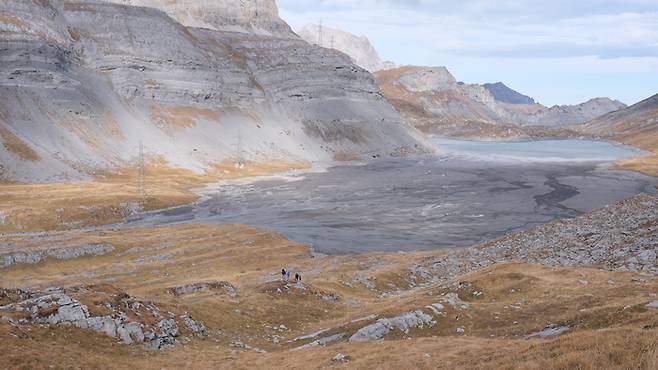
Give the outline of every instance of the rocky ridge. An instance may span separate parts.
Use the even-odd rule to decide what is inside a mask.
[[[574,105],[563,105],[542,109],[531,115],[523,115],[517,114],[512,116],[523,124],[542,125],[560,125],[558,126],[581,124],[615,111],[626,108],[625,104],[619,101],[608,98],[594,98],[580,104]]]
[[[534,102],[527,104],[522,102],[531,102],[522,96],[511,94],[507,88],[505,96],[513,96],[513,98],[503,97],[490,86],[458,82],[452,74],[444,67],[426,67],[407,66],[375,73],[377,81],[387,99],[411,122],[422,131],[442,135],[482,138],[504,136],[510,137],[537,136],[568,136],[575,133],[569,126],[583,123],[601,115],[624,107],[623,103],[605,98],[599,98],[574,106],[556,106],[548,108]]]

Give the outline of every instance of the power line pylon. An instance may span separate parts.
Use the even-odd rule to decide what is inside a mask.
[[[236,152],[237,161],[236,166],[239,170],[240,169],[244,168],[243,149],[242,144],[242,137],[241,132],[240,132],[237,137]]]
[[[139,194],[142,198],[146,196],[145,181],[145,173],[144,154],[143,143],[140,139],[139,146],[139,152],[138,175],[138,188]]]

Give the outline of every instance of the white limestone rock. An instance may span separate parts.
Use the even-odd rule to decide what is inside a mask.
[[[270,36],[285,37],[296,37],[289,26],[279,17],[278,10],[275,0],[179,0],[175,1],[167,0],[106,0],[110,2],[128,5],[149,7],[161,10],[185,26],[233,32],[256,33]]]
[[[30,251],[20,251],[22,250],[4,252],[0,252],[0,263],[0,268],[8,267],[21,264],[37,264],[50,257],[60,260],[67,260],[79,258],[87,256],[99,256],[107,254],[114,251],[115,247],[109,244],[85,244],[76,247],[58,248],[46,248]]]
[[[377,51],[366,36],[357,36],[351,33],[345,31],[316,24],[307,24],[297,31],[297,34],[306,41],[311,44],[333,49],[343,52],[353,60],[355,64],[371,72],[386,69],[394,68],[395,66],[392,62],[382,61]]]
[[[349,339],[350,342],[363,342],[383,340],[388,333],[393,330],[399,330],[407,334],[411,328],[422,328],[425,326],[433,326],[435,323],[430,315],[425,314],[420,309],[412,312],[408,312],[392,318],[383,318],[374,323],[360,329],[353,335]]]
[[[86,286],[69,289],[53,289],[45,291],[28,292],[19,290],[12,291],[10,296],[19,298],[10,304],[0,307],[0,311],[11,313],[12,311],[29,313],[29,317],[15,320],[8,316],[6,321],[16,322],[20,324],[38,323],[52,325],[70,325],[83,329],[90,329],[119,339],[126,344],[143,344],[148,348],[156,349],[176,344],[176,338],[180,337],[179,323],[170,312],[163,313],[157,306],[149,302],[145,303],[133,300],[128,297],[121,298],[121,305],[116,305],[112,301],[96,303],[105,309],[110,310],[111,315],[103,316],[91,316],[87,307],[70,295],[86,291]],[[179,317],[181,322],[188,331],[199,337],[205,337],[209,334],[204,324],[195,320],[188,313]],[[127,311],[133,318],[147,315],[161,320],[155,325],[130,320]],[[0,294],[6,297],[5,291],[0,290]]]

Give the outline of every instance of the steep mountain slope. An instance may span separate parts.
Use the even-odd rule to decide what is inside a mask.
[[[0,37],[3,47],[0,52],[0,179],[23,181],[49,181],[90,177],[99,170],[116,168],[134,164],[141,140],[149,160],[201,171],[222,160],[239,157],[250,160],[324,160],[347,155],[352,157],[395,156],[432,149],[419,132],[404,123],[393,107],[384,99],[369,73],[353,65],[344,54],[310,45],[288,32],[271,8],[272,2],[259,2],[258,33],[245,26],[241,18],[214,18],[223,8],[214,3],[206,12],[200,2],[185,15],[208,15],[206,22],[216,24],[215,29],[187,28],[156,9],[113,4],[102,1],[8,0],[0,3]],[[230,26],[238,24],[244,32],[227,32],[223,26],[226,22]],[[180,10],[172,4],[166,11]]]
[[[651,151],[658,152],[658,94],[657,94],[627,108],[606,114],[589,122],[582,126],[583,131],[605,137],[612,138]]]
[[[395,67],[393,63],[381,60],[377,51],[366,36],[357,36],[348,32],[319,25],[320,24],[308,24],[297,31],[297,34],[309,43],[338,50],[346,54],[351,57],[354,63],[367,70],[373,72],[384,69],[389,69]]]
[[[479,138],[524,137],[528,135],[520,126],[500,123],[500,117],[506,115],[505,111],[490,92],[480,85],[458,83],[445,67],[433,67],[435,68],[407,66],[375,73],[375,75],[382,91],[387,98],[402,114],[410,122],[422,131],[429,133],[456,137]],[[518,106],[513,109],[535,109],[535,106]]]
[[[584,123],[592,118],[620,108],[624,104],[604,98],[596,99],[574,106],[558,106],[547,108],[539,104],[525,104],[520,101],[532,101],[501,84],[494,88],[499,99],[485,86],[458,82],[445,67],[426,67],[407,66],[378,72],[375,75],[383,93],[400,112],[418,128],[426,132],[453,136],[486,138],[494,137],[561,136],[573,134],[562,126]]]
[[[426,132],[436,133],[450,125],[455,124],[459,126],[469,122],[495,122],[498,115],[495,111],[496,108],[493,97],[488,91],[477,85],[471,85],[459,84],[446,68],[442,67],[431,68],[419,67],[403,67],[375,73],[383,93],[398,110],[417,127]]]
[[[486,89],[492,94],[497,101],[506,103],[515,104],[535,104],[535,100],[528,96],[522,94],[510,88],[500,81],[496,83],[488,83],[481,85]]]
[[[618,167],[626,169],[640,171],[653,176],[658,176],[658,94],[626,108],[604,115],[585,124],[573,128],[588,135],[593,135],[618,141],[641,148],[653,153],[653,155],[618,162]]]

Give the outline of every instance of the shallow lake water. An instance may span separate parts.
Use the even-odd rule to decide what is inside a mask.
[[[239,182],[213,186],[206,190],[204,200],[195,204],[136,216],[122,226],[158,225],[172,223],[243,223],[276,230],[293,240],[311,245],[319,252],[331,254],[345,254],[372,251],[396,251],[425,250],[472,245],[499,237],[508,232],[522,230],[560,218],[568,218],[642,192],[654,192],[657,179],[630,172],[611,170],[606,162],[637,156],[642,153],[631,148],[605,142],[571,140],[510,143],[464,141],[436,139],[443,151],[439,156],[417,160],[379,161],[358,165],[339,165],[320,172],[296,172],[250,182]]]

